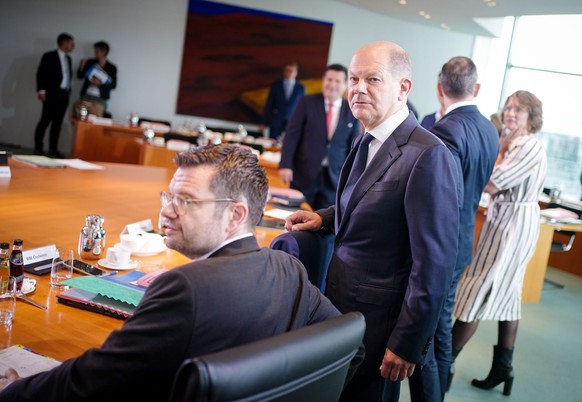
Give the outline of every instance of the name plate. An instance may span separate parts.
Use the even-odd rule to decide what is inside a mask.
[[[43,275],[50,272],[53,258],[58,256],[56,244],[45,246],[27,250],[23,250],[24,271],[30,273],[37,275]]]
[[[0,166],[0,178],[9,178],[11,177],[11,173],[10,166]]]
[[[124,229],[120,234],[125,234],[136,235],[143,232],[154,232],[153,223],[152,225],[151,219],[147,219],[142,221],[137,222],[126,225]]]

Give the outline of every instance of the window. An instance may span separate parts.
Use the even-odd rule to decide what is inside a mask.
[[[582,171],[582,104],[579,99],[582,89],[582,60],[579,55],[576,39],[582,37],[582,15],[563,15],[561,16],[531,16],[515,18],[511,17],[506,18],[501,38],[489,39],[479,38],[476,42],[474,58],[478,66],[482,88],[477,100],[481,111],[488,116],[501,108],[507,96],[520,89],[527,90],[535,94],[543,103],[544,125],[539,135],[546,149],[548,160],[548,171],[544,185],[549,188],[556,186],[560,189],[564,198],[575,200],[581,199],[582,191],[581,177]]]

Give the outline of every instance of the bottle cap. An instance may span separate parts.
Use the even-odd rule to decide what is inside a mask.
[[[14,245],[21,245],[23,244],[23,240],[19,239],[15,239],[13,242]]]
[[[11,245],[7,242],[4,242],[0,243],[0,248],[3,249],[8,249],[10,246]]]

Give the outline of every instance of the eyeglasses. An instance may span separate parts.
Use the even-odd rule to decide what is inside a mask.
[[[236,200],[229,198],[205,199],[201,199],[187,198],[183,197],[164,191],[160,192],[160,197],[162,208],[164,208],[169,205],[172,205],[174,212],[179,216],[183,216],[186,212],[187,206],[191,203],[221,202],[237,202]]]
[[[503,113],[507,113],[513,110],[514,113],[517,114],[524,113],[528,112],[527,109],[523,109],[519,107],[511,107],[507,106],[502,109]]]

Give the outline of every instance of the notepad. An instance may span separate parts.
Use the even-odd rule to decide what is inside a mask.
[[[109,299],[115,300],[133,306],[137,306],[144,294],[145,288],[143,290],[123,285],[104,278],[93,276],[80,276],[65,281],[64,284],[71,287],[93,293]],[[117,280],[125,275],[117,277]]]
[[[40,155],[13,155],[13,159],[35,167],[58,168],[63,168],[68,166],[57,159],[55,159]]]
[[[61,362],[46,356],[36,353],[22,345],[13,345],[0,351],[0,373],[3,375],[8,368],[12,368],[16,370],[20,377],[25,377],[49,370],[61,364]]]
[[[136,308],[136,306],[110,298],[102,296],[94,292],[90,292],[82,289],[74,288],[69,288],[69,289],[57,295],[57,300],[59,303],[109,316],[121,319],[125,319],[132,316]]]

